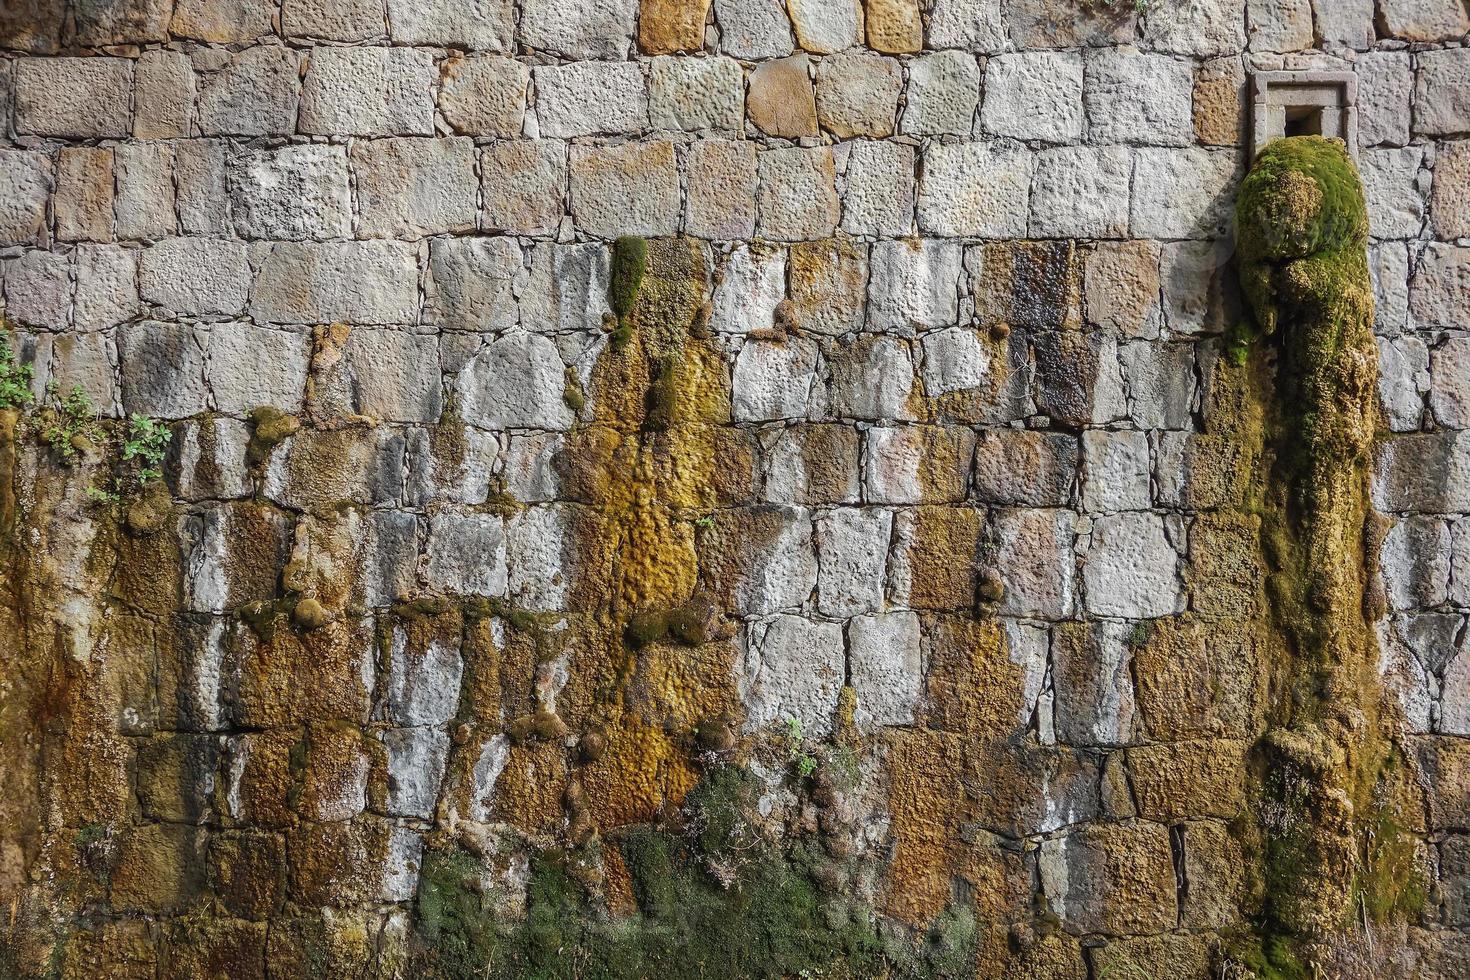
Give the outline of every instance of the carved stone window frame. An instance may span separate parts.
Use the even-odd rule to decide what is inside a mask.
[[[1338,137],[1344,140],[1351,155],[1356,159],[1358,150],[1357,78],[1354,72],[1328,71],[1261,71],[1253,74],[1251,84],[1252,120],[1252,157],[1272,141],[1290,135],[1312,134]]]

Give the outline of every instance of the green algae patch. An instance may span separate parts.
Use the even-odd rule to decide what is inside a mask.
[[[630,316],[637,302],[647,266],[648,246],[646,239],[635,236],[623,236],[616,239],[613,249],[610,279],[609,298],[612,309],[617,318],[617,326],[612,336],[611,343],[615,351],[622,351],[632,339],[632,327]]]

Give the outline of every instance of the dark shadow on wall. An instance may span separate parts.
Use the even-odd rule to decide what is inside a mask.
[[[35,54],[50,54],[108,45],[133,44],[167,40],[171,9],[170,0],[3,0],[0,4],[0,48]]]

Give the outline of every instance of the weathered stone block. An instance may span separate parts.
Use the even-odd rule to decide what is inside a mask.
[[[433,422],[438,420],[443,406],[443,383],[439,368],[438,337],[431,335],[410,333],[404,330],[358,327],[350,333],[343,351],[343,373],[325,394],[328,404],[340,398],[338,414],[353,414],[391,422]]]
[[[978,439],[973,484],[976,498],[982,503],[1032,507],[1062,507],[1070,503],[1078,466],[1079,453],[1077,440],[1070,435],[1006,428],[980,431]]]
[[[56,191],[53,203],[57,238],[63,241],[110,241],[112,237],[113,156],[111,150],[91,147],[73,147],[59,150],[56,160]],[[5,191],[0,188],[0,214],[9,200]],[[43,224],[45,192],[41,192],[40,210]],[[18,166],[11,178],[28,176]],[[13,203],[21,204],[23,194],[17,194]],[[8,237],[0,233],[0,240]]]
[[[1315,40],[1311,0],[1247,0],[1248,47],[1254,52],[1290,52],[1312,47]]]
[[[635,0],[530,0],[523,5],[520,23],[520,40],[526,46],[552,51],[570,59],[598,59],[621,60],[627,57],[631,46],[639,3]]]
[[[134,827],[122,836],[116,865],[111,875],[110,902],[118,909],[157,914],[176,911],[194,901],[204,885],[204,832],[200,828],[180,825],[151,824]]]
[[[176,229],[175,194],[173,178],[173,144],[166,141],[124,143],[113,150],[117,185],[114,201],[114,226],[119,239],[153,239],[174,234]]]
[[[1036,155],[1036,169],[1031,194],[1030,232],[1033,237],[1086,238],[1120,238],[1128,235],[1130,184],[1132,173],[1132,154],[1125,148],[1071,146],[1045,150]]]
[[[768,135],[789,138],[818,135],[818,127],[814,90],[810,74],[810,61],[804,52],[780,60],[764,62],[756,67],[749,76],[749,96],[747,105],[750,121]]]
[[[1166,56],[1142,53],[1130,48],[1104,48],[1088,54],[1085,95],[1089,136],[1092,142],[1180,146],[1187,145],[1192,141],[1194,76],[1191,63]]]
[[[1021,144],[1008,140],[978,143],[930,144],[924,152],[918,195],[918,223],[921,231],[948,237],[1020,238],[1026,236],[1030,190],[1036,157]]]
[[[903,84],[901,66],[895,59],[867,54],[837,54],[821,60],[816,72],[816,105],[819,122],[824,129],[841,139],[859,136],[886,137],[893,133],[899,97]]]
[[[1433,350],[1431,365],[1430,407],[1440,425],[1452,429],[1470,429],[1470,341],[1463,338],[1449,338]]]
[[[95,47],[163,41],[168,39],[170,6],[165,0],[119,0],[115,3],[81,5],[75,11],[75,43]]]
[[[968,0],[934,0],[929,25],[928,46],[934,48],[955,48],[984,53],[1004,50],[1009,44],[999,5],[973,3]]]
[[[417,252],[410,243],[333,241],[329,242],[278,242],[261,258],[249,308],[255,319],[279,323],[332,323],[403,324],[415,322],[419,310]]]
[[[1422,52],[1418,59],[1413,115],[1413,130],[1420,135],[1447,136],[1470,132],[1470,48],[1455,48]]]
[[[974,435],[966,429],[916,425],[869,428],[864,434],[864,496],[868,502],[894,504],[954,503],[964,499],[973,456]]]
[[[1384,415],[1384,421],[1392,431],[1407,432],[1418,431],[1422,426],[1425,404],[1425,396],[1431,385],[1430,354],[1423,341],[1417,337],[1380,338],[1378,339],[1379,357],[1379,396]],[[1470,383],[1470,377],[1465,377],[1459,383]]]
[[[1142,513],[1123,513],[1100,518],[1094,522],[1091,543],[1083,563],[1083,571],[1087,594],[1087,610],[1097,615],[1139,618],[1165,616],[1182,611],[1184,600],[1178,569],[1178,555],[1167,537],[1162,517]]]
[[[157,50],[145,52],[135,66],[135,114],[133,122],[133,137],[143,139],[182,138],[191,136],[196,92],[195,74],[189,57],[179,52]]]
[[[795,424],[766,435],[759,463],[763,499],[769,503],[810,505],[827,504],[854,504],[861,500],[860,436],[856,429],[838,423],[826,424]],[[881,579],[877,586],[881,594]]]
[[[1385,144],[1400,145],[1408,143],[1410,138],[1411,104],[1415,78],[1408,52],[1370,51],[1361,55],[1355,63],[1358,79],[1358,93],[1359,141],[1361,146]]]
[[[639,20],[639,45],[644,52],[650,54],[671,54],[682,51],[699,51],[704,45],[706,20],[711,0],[641,0]]]
[[[916,53],[923,48],[923,26],[918,0],[868,0],[865,6],[865,17],[868,43],[873,49],[890,54]]]
[[[436,239],[430,244],[429,276],[426,286],[424,320],[446,329],[476,331],[497,331],[514,327],[518,321],[514,291],[525,282],[524,260],[520,249],[513,240],[501,237]]]
[[[1400,519],[1391,527],[1384,539],[1380,551],[1380,569],[1390,609],[1407,610],[1439,606],[1448,600],[1451,563],[1451,537],[1449,527],[1440,519],[1414,515]]]
[[[275,239],[334,238],[350,236],[352,219],[347,158],[342,147],[319,144],[306,144],[244,151],[230,161],[227,179],[236,231],[246,238]]]
[[[988,134],[1063,144],[1080,138],[1083,126],[1083,63],[1080,54],[1038,51],[1002,54],[990,59],[986,73],[984,101],[981,110],[981,125]]]
[[[853,618],[848,627],[851,683],[857,694],[856,720],[861,726],[908,725],[913,723],[922,685],[920,619],[914,612],[892,612]]]
[[[367,238],[419,238],[427,235],[460,233],[475,229],[477,210],[478,183],[475,172],[476,147],[469,138],[395,138],[354,142],[348,155],[354,172],[359,214],[358,235]]]
[[[451,56],[441,66],[442,82],[439,98],[439,108],[445,119],[459,134],[513,138],[521,135],[531,74],[528,67],[508,57],[486,56]]]
[[[1150,505],[1150,453],[1146,433],[1126,430],[1118,431],[1092,430],[1081,434],[1085,463],[1085,481],[1083,486],[1082,501],[1084,508],[1093,512],[1106,512],[1147,509]]]
[[[814,521],[816,546],[819,562],[817,586],[817,606],[823,615],[840,618],[877,612],[883,607],[886,561],[892,529],[891,512],[869,508],[839,508],[825,513]]]
[[[817,349],[810,341],[790,339],[783,342],[748,341],[742,346],[735,362],[732,381],[731,410],[735,421],[765,421],[805,418],[811,409],[811,401],[818,363]]]
[[[958,290],[964,253],[956,242],[927,238],[879,242],[871,249],[868,323],[875,329],[906,331],[946,326],[956,322],[958,315]]]
[[[168,238],[143,250],[139,266],[139,287],[142,300],[187,315],[236,315],[243,311],[247,297],[251,275],[243,243],[208,238]]]
[[[864,334],[841,346],[835,346],[828,351],[827,359],[831,375],[830,410],[836,417],[874,420],[911,420],[917,416],[909,400],[914,391],[914,369],[908,344],[903,340],[886,335]]]
[[[224,141],[211,139],[192,139],[178,142],[175,146],[175,171],[176,199],[181,231],[186,234],[216,236],[234,232],[230,216],[230,194],[227,186],[226,145]]]
[[[1185,3],[1149,11],[1145,17],[1142,30],[1143,45],[1150,50],[1202,57],[1213,57],[1240,53],[1246,45],[1246,0],[1189,0]]]
[[[504,520],[497,514],[443,510],[431,519],[425,571],[430,587],[454,595],[505,596],[508,585]]]
[[[300,81],[298,53],[291,49],[267,44],[248,48],[234,55],[220,69],[200,80],[197,110],[199,128],[204,135],[233,135],[250,136],[290,134],[296,131]]]
[[[1135,707],[1131,676],[1130,624],[1110,621],[1059,623],[1053,630],[1052,671],[1055,693],[1054,722],[1057,739],[1064,744],[1080,746],[1116,746],[1134,742]]]
[[[714,7],[721,34],[721,51],[746,61],[786,57],[794,48],[790,23],[783,0],[714,0]]]
[[[142,321],[127,324],[119,329],[117,340],[121,365],[123,404],[126,411],[166,418],[179,418],[208,410],[208,390],[205,383],[205,345],[207,334],[203,329],[183,324]]]
[[[787,506],[765,506],[716,512],[714,528],[700,539],[701,575],[707,575],[714,594],[724,597],[730,608],[741,615],[765,616],[802,607],[809,599],[818,579],[818,563],[813,544],[813,524],[806,509]]]
[[[525,428],[566,431],[575,419],[562,398],[565,366],[552,341],[541,335],[512,333],[485,345],[460,374],[455,383],[461,415],[470,423],[488,429]]]
[[[562,220],[567,184],[567,144],[559,140],[517,140],[493,143],[483,149],[481,160],[481,170],[484,222],[486,229],[531,235],[544,235],[554,232]]]
[[[1421,147],[1362,150],[1358,159],[1368,210],[1370,232],[1375,238],[1388,239],[1417,238],[1424,224],[1424,200],[1428,189],[1429,175],[1423,171],[1424,155]]]
[[[648,127],[649,105],[643,76],[637,64],[629,62],[606,63],[596,62],[581,62],[558,66],[537,67],[532,72],[536,88],[536,109],[541,135],[558,138],[599,134],[637,134]]]
[[[1233,189],[1239,177],[1240,166],[1237,153],[1199,149],[1145,149],[1136,150],[1131,222],[1131,230],[1134,237],[1176,239],[1220,237],[1224,234],[1232,216],[1234,201]]]
[[[387,11],[391,39],[397,44],[439,46],[498,52],[513,51],[515,23],[515,6],[512,0],[465,0],[451,4],[422,2],[418,0],[388,0]]]
[[[1452,0],[1386,0],[1381,5],[1382,23],[1390,36],[1416,42],[1430,42],[1462,39],[1470,29],[1470,17],[1463,5]]]
[[[697,237],[726,240],[747,238],[754,234],[757,179],[757,152],[751,142],[743,140],[700,140],[689,146],[686,158],[687,173],[686,208],[684,220],[685,233]]]
[[[303,429],[272,456],[262,483],[262,492],[270,499],[295,509],[306,509],[343,502],[382,506],[396,502],[403,486],[405,462],[405,442],[401,432],[385,428],[370,430],[345,428],[332,430]]]
[[[803,49],[813,53],[826,54],[838,52],[862,43],[864,19],[863,11],[857,0],[789,0],[787,4],[798,42]]]
[[[266,328],[244,323],[216,324],[209,334],[207,377],[217,411],[243,414],[259,406],[270,406],[288,413],[297,412],[302,404],[311,348],[309,339],[303,332]],[[242,457],[232,461],[232,467],[239,467]]]
[[[1087,319],[1091,323],[1124,336],[1151,339],[1157,337],[1163,318],[1161,304],[1160,252],[1157,245],[1146,240],[1115,243],[1099,243],[1087,256],[1085,270],[1085,295]]]
[[[608,299],[611,270],[610,250],[600,242],[576,245],[538,245],[533,253],[530,286],[521,290],[521,319],[526,329],[539,332],[575,331],[588,334],[601,330],[603,315],[611,311]],[[500,248],[508,265],[511,260],[508,249]]]
[[[74,328],[81,330],[106,329],[132,318],[140,311],[137,280],[138,253],[133,250],[111,245],[81,245],[76,248],[76,291],[72,315]]]
[[[940,51],[913,60],[910,64],[905,106],[899,128],[904,134],[969,136],[973,131],[975,115],[979,104],[982,72],[973,56],[963,51]]]
[[[386,29],[383,4],[378,0],[282,0],[282,33],[289,37],[301,37],[350,42],[384,38]]]
[[[1076,558],[1073,553],[1075,515],[1065,510],[1004,510],[993,515],[991,550],[994,566],[1001,575],[1005,588],[1004,595],[996,610],[1001,614],[1050,619],[1060,619],[1072,615],[1075,599]]]
[[[986,382],[991,370],[991,350],[976,331],[962,326],[927,332],[922,335],[924,392],[931,398],[953,393],[981,388]]]
[[[1470,248],[1432,242],[1421,254],[1409,285],[1409,309],[1418,328],[1452,328],[1465,322],[1470,313]]]
[[[1183,429],[1189,427],[1195,392],[1194,347],[1189,344],[1155,344],[1133,342],[1120,346],[1119,353],[1128,384],[1128,416],[1137,427],[1143,429]]]
[[[878,236],[900,236],[910,234],[913,227],[914,195],[914,149],[899,143],[880,141],[862,141],[852,144],[848,151],[842,200],[843,210],[842,229],[848,233]]]
[[[1173,927],[1178,914],[1171,848],[1166,828],[1149,823],[1130,826],[1098,824],[1043,843],[1039,859],[1041,885],[1052,910],[1060,917],[1064,929],[1073,934],[1102,933],[1112,935],[1163,932]]]
[[[20,134],[69,138],[126,138],[131,132],[132,65],[127,59],[99,57],[62,57],[41,59],[21,59],[16,62],[14,107],[16,132]]]
[[[652,62],[648,84],[650,125],[655,129],[740,131],[743,127],[744,111],[744,76],[740,64],[732,58],[716,57],[657,57]]]
[[[369,47],[321,47],[314,49],[302,85],[298,129],[304,133],[326,135],[433,135],[433,93],[438,76],[431,53],[420,49]]]
[[[388,787],[385,803],[386,812],[392,816],[431,819],[449,756],[450,739],[447,733],[433,728],[397,728],[384,731],[380,736],[387,754]]]
[[[1107,47],[1133,41],[1138,14],[1131,5],[1104,4],[1059,8],[1049,0],[1015,0],[1006,12],[1012,38],[1020,49],[1044,48]]]
[[[248,0],[227,4],[219,4],[206,0],[177,0],[170,25],[170,32],[175,35],[201,41],[223,44],[251,42],[273,31],[272,21],[277,7],[268,0]]]
[[[70,323],[73,292],[71,263],[66,255],[32,249],[3,263],[5,315],[16,323],[45,330],[64,331]]]
[[[1459,141],[1442,144],[1438,149],[1433,174],[1433,191],[1431,201],[1431,223],[1436,237],[1443,239],[1470,238],[1470,141]]]
[[[1317,36],[1324,45],[1349,47],[1361,52],[1371,48],[1376,40],[1375,21],[1376,12],[1373,0],[1313,0]]]
[[[605,147],[573,145],[571,149],[570,192],[572,217],[582,231],[588,234],[611,238],[621,235],[661,236],[674,234],[678,228],[680,212],[680,185],[672,144],[664,140]]]
[[[846,670],[842,630],[838,625],[811,621],[784,614],[766,622],[756,622],[747,627],[746,646],[740,679],[747,706],[746,731],[755,731],[772,724],[784,725],[793,718],[805,737],[822,738],[831,731],[833,715]]]
[[[34,244],[45,233],[47,201],[52,187],[52,168],[49,158],[41,152],[0,149],[0,242],[7,244]],[[106,222],[110,226],[110,213]]]
[[[839,219],[840,205],[835,186],[835,166],[831,149],[827,147],[765,149],[758,153],[759,190],[758,195],[758,230],[761,235],[770,239],[795,241],[819,239],[832,235]]]

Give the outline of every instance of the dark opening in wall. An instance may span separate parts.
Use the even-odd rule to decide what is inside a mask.
[[[1274,139],[1293,136],[1316,135],[1343,139],[1354,156],[1357,150],[1356,76],[1349,72],[1272,71],[1256,73],[1252,81],[1253,138],[1252,151],[1257,153]]]
[[[1324,110],[1320,107],[1287,107],[1285,118],[1285,131],[1283,135],[1287,137],[1314,135],[1323,135],[1323,120]]]

